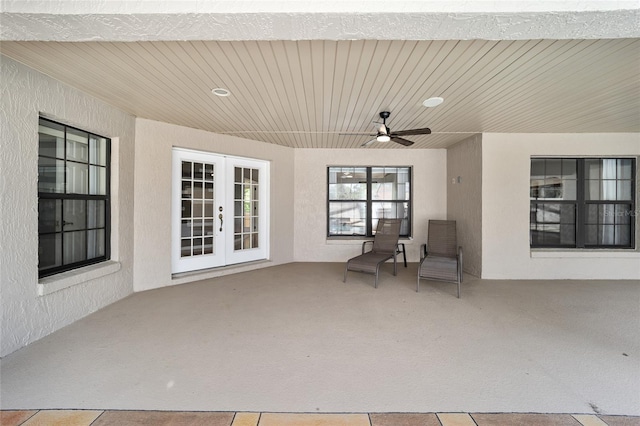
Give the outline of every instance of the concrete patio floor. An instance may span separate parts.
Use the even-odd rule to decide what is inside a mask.
[[[400,267],[398,277],[391,275],[392,265],[385,265],[377,290],[373,288],[373,276],[349,272],[348,283],[342,283],[343,263],[295,263],[140,293],[138,292],[0,360],[2,410],[82,409],[87,410],[150,410],[309,413],[559,413],[639,416],[640,408],[640,281],[494,281],[465,276],[461,299],[455,298],[455,285],[423,281],[420,294],[415,292],[416,264]]]

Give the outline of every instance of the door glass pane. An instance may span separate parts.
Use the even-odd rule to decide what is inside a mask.
[[[191,256],[191,246],[192,240],[190,239],[181,239],[181,257],[187,257]]]
[[[213,236],[214,234],[214,220],[205,220],[204,223],[204,235],[209,236]]]
[[[182,177],[185,179],[191,179],[192,177],[192,163],[190,162],[183,161],[182,164]]]
[[[204,227],[203,221],[200,219],[196,219],[192,221],[192,226],[193,236],[194,236],[198,237],[203,235]]]
[[[193,179],[196,180],[203,180],[204,176],[204,164],[202,163],[194,163],[194,169],[193,174],[194,172]]]
[[[214,165],[212,164],[205,164],[204,175],[204,180],[208,182],[212,182],[214,179]]]
[[[192,247],[194,257],[196,255],[202,255],[203,253],[203,239],[201,238],[195,238],[191,241],[193,241],[193,245]]]
[[[214,164],[202,162],[194,162],[182,161],[181,190],[181,257],[194,256],[213,253],[214,235],[214,189],[215,169]],[[201,238],[207,236],[209,238]]]
[[[203,239],[203,254],[212,254],[214,251],[213,243],[214,239],[210,237],[208,237]]]
[[[203,201],[201,200],[194,200],[192,203],[192,214],[194,218],[199,218],[203,217]]]
[[[257,230],[258,217],[257,200],[259,196],[259,170],[250,168],[238,167],[234,167],[234,184],[233,188],[234,194],[234,251],[252,249],[252,241],[251,232]],[[252,229],[255,225],[256,229]]]
[[[192,231],[192,221],[190,220],[184,220],[184,218],[181,222],[181,237],[184,238],[188,238],[192,236],[191,229]]]

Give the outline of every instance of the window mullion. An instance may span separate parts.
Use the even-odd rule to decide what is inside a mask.
[[[576,248],[584,248],[586,228],[585,221],[586,215],[585,190],[585,170],[584,159],[577,159],[577,177],[576,188],[577,192],[576,197]]]
[[[373,209],[372,202],[372,168],[367,166],[366,171],[366,216],[367,214],[366,223],[366,235],[369,237],[373,235],[372,218],[372,213]]]

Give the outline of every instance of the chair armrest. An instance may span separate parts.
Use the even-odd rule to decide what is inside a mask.
[[[420,258],[421,260],[427,256],[427,244],[422,244],[420,247]]]
[[[373,244],[373,241],[364,241],[362,245],[362,254],[366,253],[365,252],[366,244],[370,243]]]

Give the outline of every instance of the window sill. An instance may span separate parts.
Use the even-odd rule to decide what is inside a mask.
[[[563,250],[557,249],[531,249],[530,254],[530,258],[640,258],[640,252],[630,249],[611,249],[589,250],[585,250],[567,249]]]
[[[114,261],[108,261],[80,268],[58,274],[48,277],[40,279],[37,285],[39,296],[44,296],[82,283],[108,275],[118,272],[121,268],[121,263]]]

